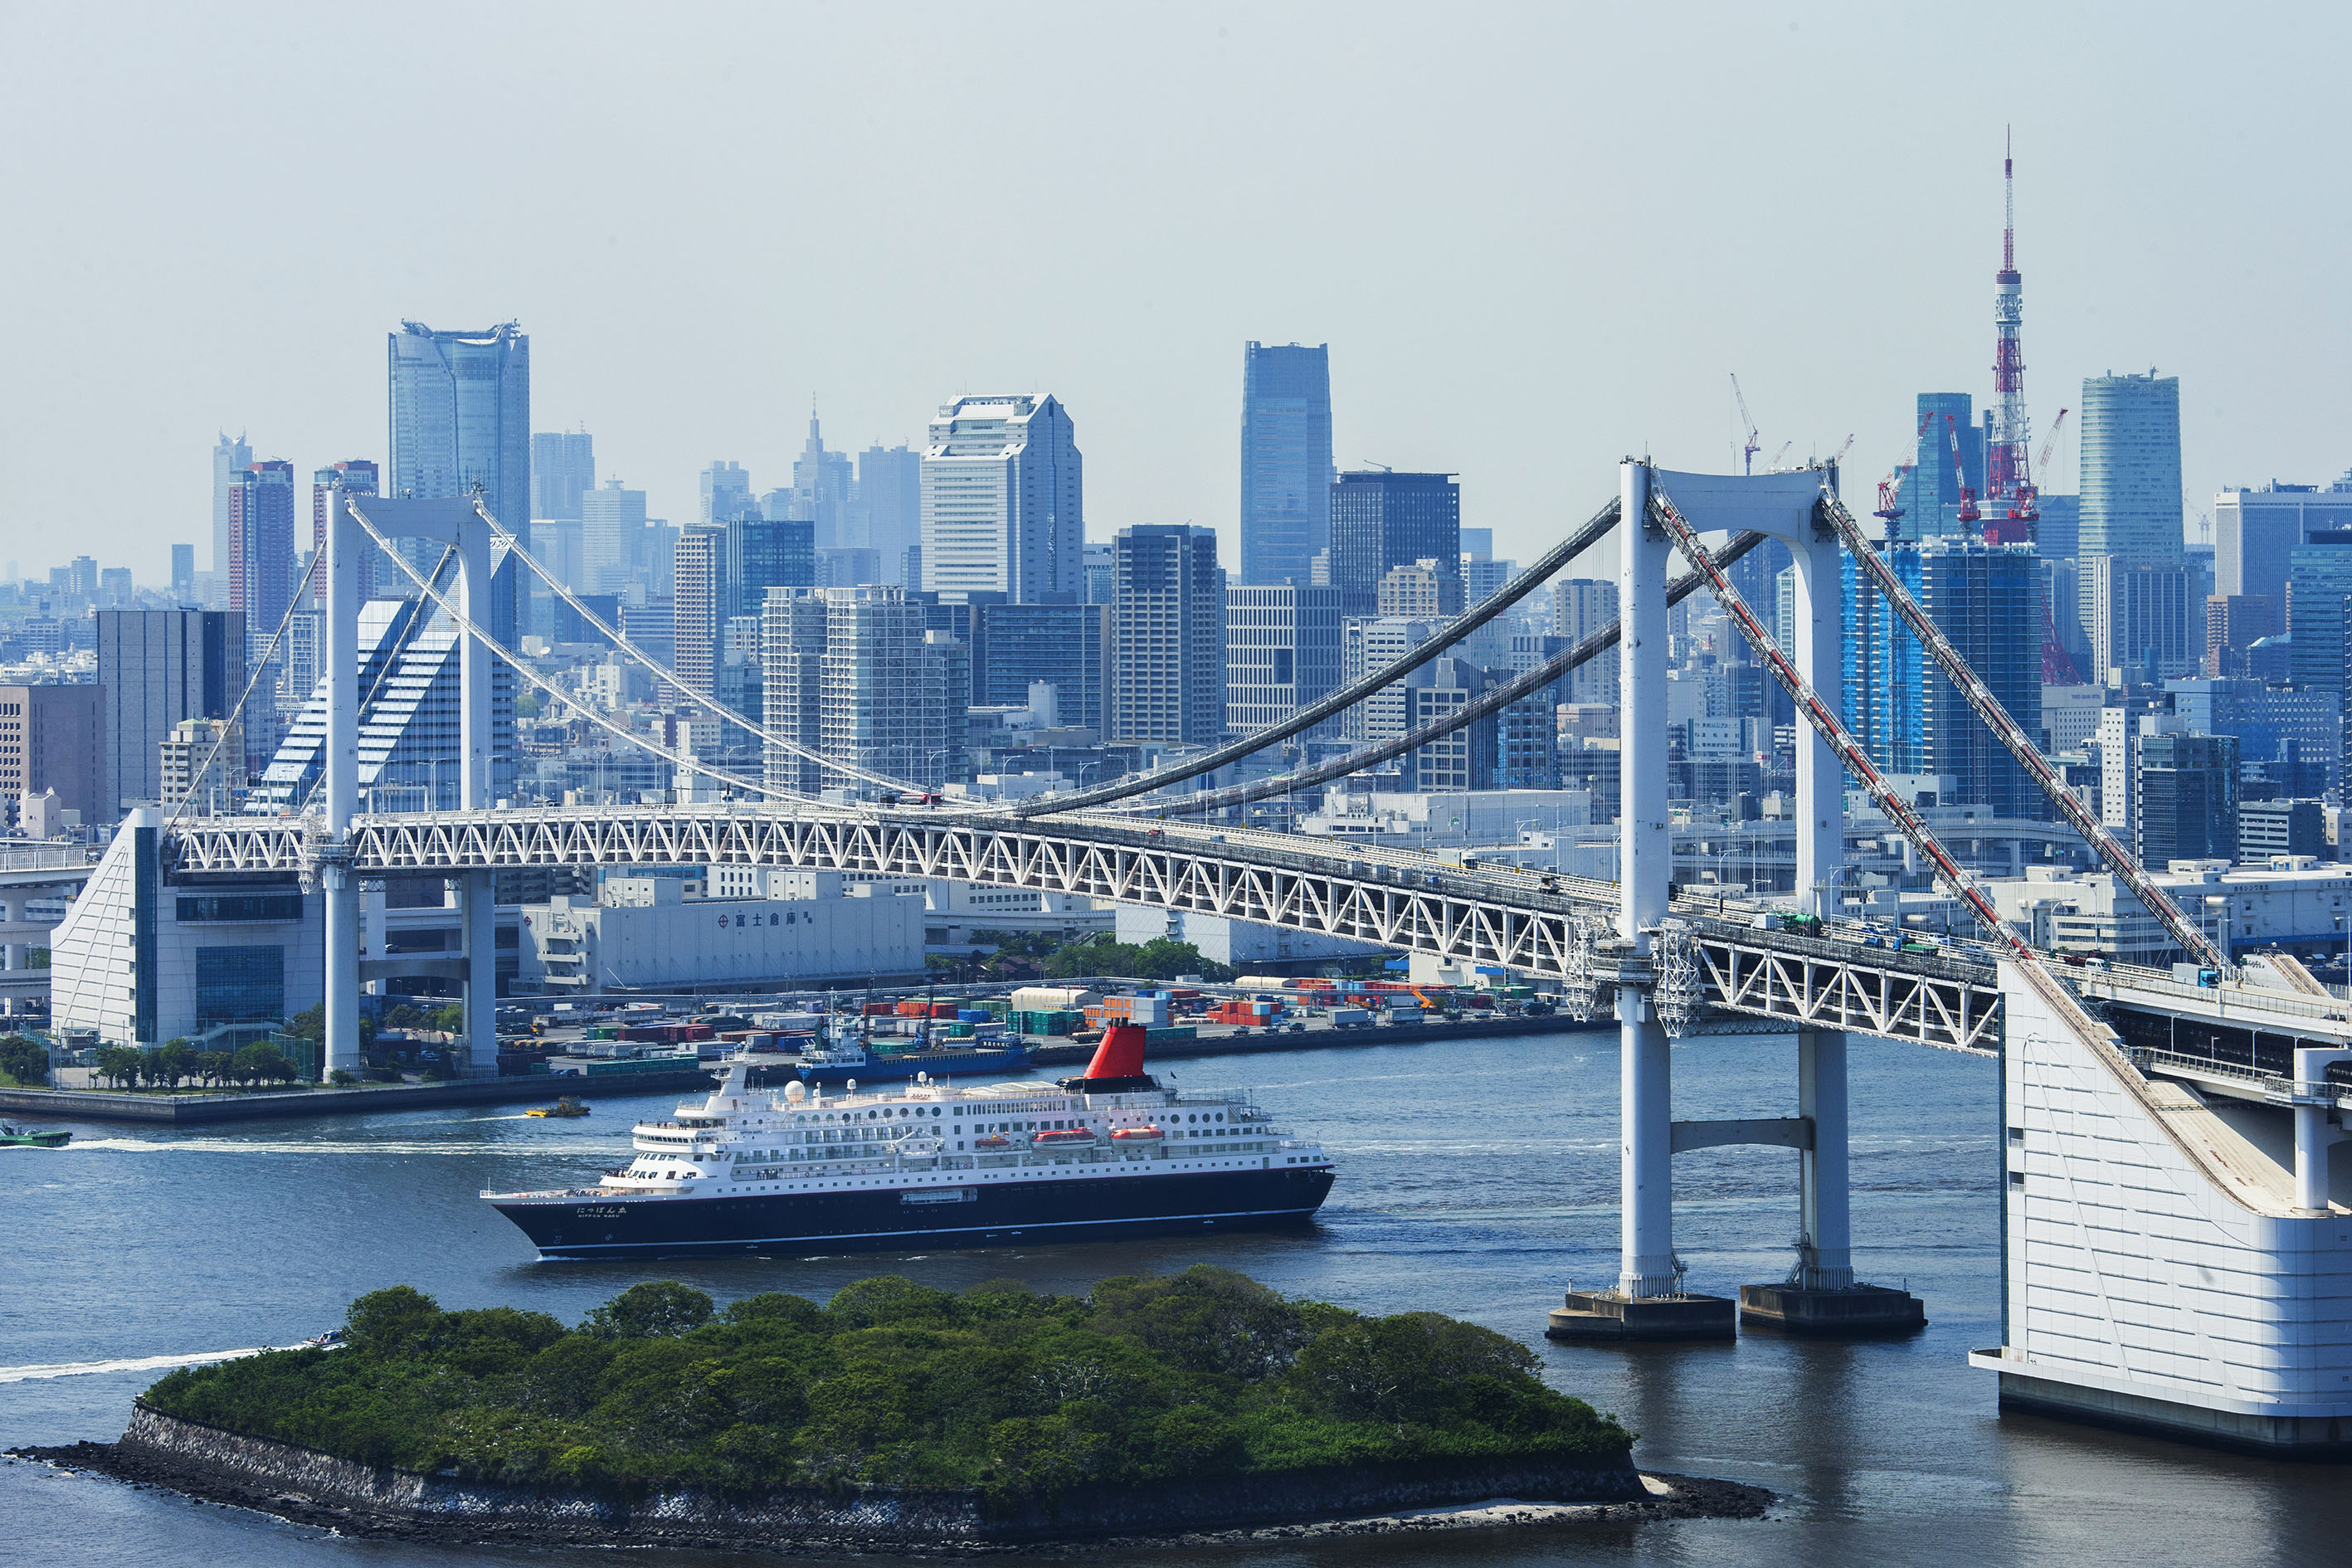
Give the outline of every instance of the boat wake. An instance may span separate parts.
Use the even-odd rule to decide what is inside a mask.
[[[204,1352],[68,1363],[32,1364],[0,1368],[0,1384],[110,1373],[163,1370],[242,1358],[272,1349],[293,1348],[263,1346]]]
[[[211,1153],[326,1155],[478,1155],[525,1152],[607,1157],[622,1145],[617,1134],[599,1142],[534,1139],[528,1143],[446,1141],[430,1142],[344,1142],[243,1140],[222,1138],[159,1139],[99,1138],[79,1140],[65,1147],[68,1150],[154,1153],[207,1152]]]

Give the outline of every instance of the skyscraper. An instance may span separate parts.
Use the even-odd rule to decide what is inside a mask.
[[[2084,379],[2080,430],[2079,554],[2128,556],[2157,563],[2179,563],[2184,554],[2179,378],[2158,378],[2152,369],[2147,375],[2106,375]]]
[[[0,821],[15,825],[22,795],[55,790],[62,808],[78,811],[86,824],[112,818],[101,816],[100,777],[101,689],[89,684],[0,685]]]
[[[1032,684],[1043,683],[1055,689],[1056,723],[1102,731],[1109,702],[1111,677],[1115,666],[1111,606],[1083,604],[1028,605],[989,603],[972,608],[976,700],[987,705],[1019,706],[1028,702]]]
[[[817,576],[813,522],[803,520],[776,520],[747,512],[725,525],[724,616],[758,616],[771,587],[805,588],[816,585]]]
[[[529,549],[532,491],[529,339],[513,321],[478,331],[438,331],[415,321],[406,321],[388,337],[390,435],[387,492],[394,497],[427,498],[465,495],[478,489],[488,512]],[[498,567],[491,589],[490,632],[507,641],[519,636],[516,566],[510,558]],[[421,572],[429,572],[439,552],[425,552],[415,541],[400,545]]]
[[[903,446],[886,449],[877,443],[860,455],[857,467],[856,511],[864,535],[864,542],[878,553],[882,582],[917,589],[921,582],[906,580],[908,552],[919,546],[922,531],[922,454]]]
[[[2018,632],[2037,623],[2041,574],[2038,558],[2031,544],[1989,544],[1974,539],[1945,538],[1920,544],[1917,596],[1933,621],[2029,736],[2042,728],[2040,639]],[[1998,816],[2040,819],[2049,816],[2048,799],[1977,716],[1958,689],[1931,662],[1926,667],[1919,729],[1924,743],[1923,770],[1948,782],[1937,804],[1990,807]]]
[[[2347,626],[2347,596],[2352,596],[2352,530],[2322,530],[2289,552],[2291,577],[2286,626],[2291,636],[2294,683],[2298,689],[2347,692],[2346,664],[2347,650],[2352,650],[2352,626]]]
[[[1373,609],[1381,581],[1391,569],[1426,558],[1439,563],[1439,570],[1458,575],[1461,551],[1459,489],[1454,475],[1446,473],[1412,473],[1377,470],[1342,473],[1331,487],[1329,505],[1329,584],[1350,595],[1349,603],[1358,615]]]
[[[379,495],[379,470],[374,461],[353,459],[314,469],[310,549],[315,552],[324,552],[331,488],[339,481],[349,494]],[[362,555],[357,595],[362,603],[381,594],[401,596],[415,586],[394,568],[379,563],[380,550],[370,540]],[[324,606],[329,585],[323,564],[312,578],[310,598],[313,606]]]
[[[1055,595],[1084,596],[1083,554],[1084,525],[1082,462],[1067,412],[1049,394],[962,397],[944,405],[930,425],[921,468],[922,585],[925,590],[1000,590],[1018,603],[1055,602]]]
[[[213,527],[211,547],[211,571],[224,575],[230,571],[228,491],[236,476],[247,469],[253,461],[252,451],[243,434],[234,439],[219,434],[213,453]]]
[[[1328,345],[1265,345],[1245,343],[1241,458],[1240,579],[1244,584],[1309,584],[1313,556],[1329,542],[1329,489],[1333,469]]]
[[[2283,600],[2292,550],[2308,542],[2316,531],[2352,529],[2352,475],[2324,489],[2315,485],[2284,484],[2273,480],[2260,488],[2223,490],[2215,497],[2213,513],[2215,534],[2215,594],[2222,595],[2267,595]]]
[[[1552,585],[1552,634],[1573,645],[1613,625],[1618,620],[1618,585],[1613,580],[1567,579]],[[1586,661],[1567,679],[1568,701],[1616,704],[1619,697],[1619,660],[1604,656]]]
[[[1217,567],[1215,530],[1190,525],[1141,525],[1118,531],[1113,543],[1118,593],[1114,609],[1115,668],[1111,740],[1202,744],[1214,742],[1223,732],[1225,706],[1223,657],[1224,574]],[[1074,548],[1069,558],[1074,569],[1079,557]]]
[[[171,591],[175,601],[184,605],[193,602],[194,591],[194,546],[189,543],[173,543],[171,547]]]
[[[700,521],[706,525],[723,525],[754,509],[750,475],[739,462],[713,459],[700,474]]]
[[[804,447],[793,465],[790,518],[813,523],[816,547],[865,544],[866,540],[849,537],[853,473],[852,461],[847,453],[827,449],[822,440],[818,417],[813,408]]]
[[[292,466],[280,458],[251,464],[229,487],[229,608],[243,613],[249,634],[266,647],[290,606],[294,587],[294,510]]]
[[[647,529],[646,491],[623,489],[618,478],[600,488],[587,492],[581,499],[580,592],[606,595],[624,592],[633,573],[644,564]]]
[[[160,747],[178,723],[192,719],[226,720],[236,706],[247,672],[245,621],[240,613],[177,609],[163,611],[103,611],[96,618],[100,708],[98,806],[101,825],[118,821],[128,806],[162,800]],[[244,775],[242,747],[230,761],[238,778]]]
[[[715,527],[689,526],[681,531],[674,556],[673,601],[673,669],[688,688],[707,697],[713,695],[727,587],[724,579],[725,531]]]
[[[1905,486],[1901,503],[1906,510],[1899,524],[1906,539],[1925,539],[1970,531],[1958,521],[1963,488],[1980,500],[1983,492],[1984,447],[1983,430],[1974,423],[1973,397],[1964,393],[1924,393],[1916,395],[1916,417],[1919,420],[1916,464]],[[1957,464],[1953,456],[1956,437],[1959,454]]]
[[[585,432],[538,432],[531,436],[531,519],[578,521],[581,517],[581,496],[596,486],[592,435]]]

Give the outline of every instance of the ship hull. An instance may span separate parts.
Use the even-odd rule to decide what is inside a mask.
[[[520,1227],[548,1260],[898,1248],[905,1246],[979,1247],[1264,1228],[1308,1221],[1321,1205],[1334,1178],[1328,1166],[1222,1170],[1165,1174],[857,1189],[683,1199],[493,1198],[492,1205]]]

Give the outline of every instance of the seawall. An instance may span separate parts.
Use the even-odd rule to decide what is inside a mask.
[[[455,1541],[520,1540],[576,1544],[667,1544],[792,1550],[968,1547],[1204,1531],[1480,1502],[1495,1499],[1578,1504],[1644,1503],[1652,1495],[1628,1458],[1611,1463],[1423,1465],[1265,1475],[1129,1488],[1075,1489],[1054,1500],[992,1514],[974,1492],[783,1489],[753,1499],[730,1499],[688,1490],[654,1494],[632,1504],[581,1491],[510,1487],[361,1464],[295,1444],[249,1436],[162,1414],[142,1404],[108,1457],[87,1461],[108,1472],[362,1533],[415,1534]]]

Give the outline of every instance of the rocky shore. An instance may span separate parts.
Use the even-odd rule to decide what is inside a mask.
[[[121,1441],[9,1450],[13,1458],[107,1475],[354,1536],[472,1544],[667,1545],[799,1553],[890,1551],[971,1554],[1099,1548],[1114,1542],[1190,1543],[1524,1526],[1581,1521],[1759,1517],[1771,1494],[1731,1482],[1642,1474],[1632,1466],[1507,1465],[1391,1472],[1383,1468],[1228,1478],[1139,1489],[1076,1491],[1006,1512],[987,1510],[972,1493],[874,1489],[842,1493],[790,1489],[747,1500],[672,1491],[625,1503],[589,1493],[500,1487],[355,1463],[308,1447],[228,1432],[139,1407]]]

